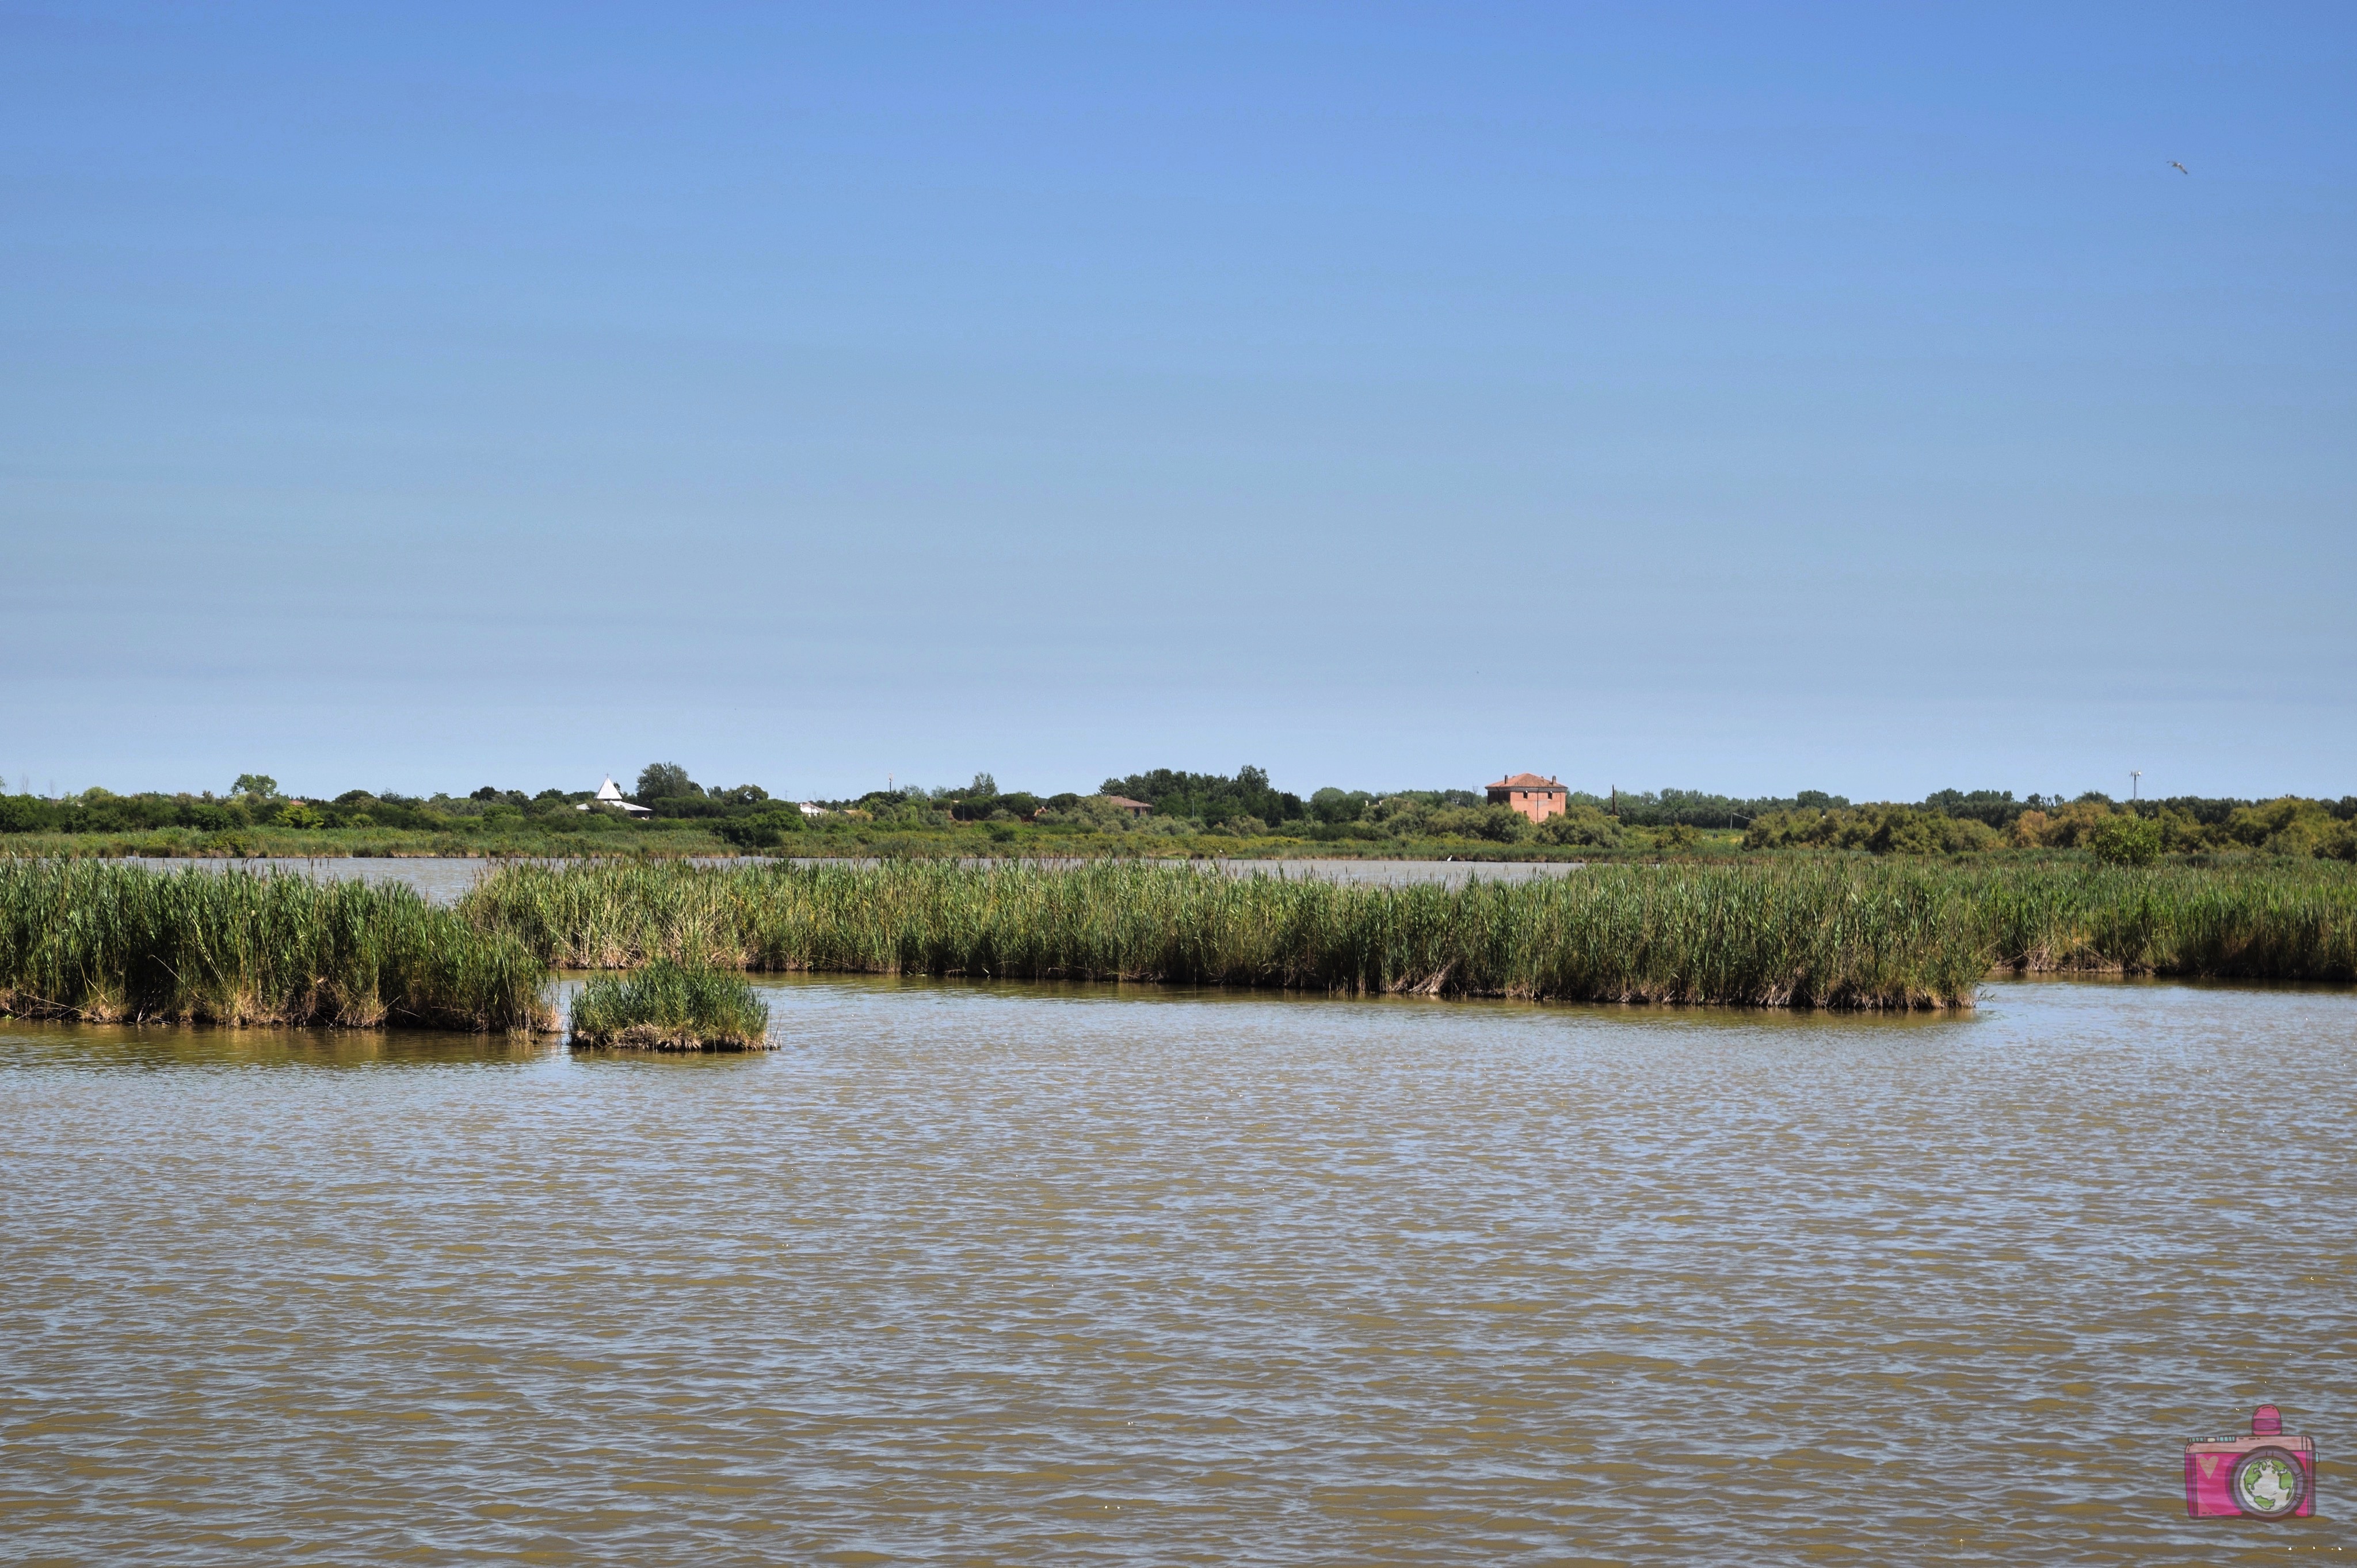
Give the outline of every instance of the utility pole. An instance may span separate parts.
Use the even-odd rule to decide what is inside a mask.
[[[2132,789],[2132,803],[2137,800],[2140,785],[2141,770],[2131,770]]]

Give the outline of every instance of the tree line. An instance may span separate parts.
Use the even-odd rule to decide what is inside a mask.
[[[900,787],[813,803],[774,798],[759,784],[704,785],[675,761],[646,766],[624,800],[644,810],[630,822],[597,806],[590,790],[479,788],[462,796],[350,789],[329,800],[290,799],[267,774],[241,774],[227,792],[117,794],[101,788],[57,798],[0,793],[0,833],[123,833],[177,827],[214,833],[247,828],[370,828],[431,832],[469,826],[567,833],[646,824],[696,827],[744,848],[774,847],[798,833],[853,823],[912,833],[978,823],[1004,840],[1019,825],[1093,833],[1278,835],[1328,843],[1454,839],[1598,849],[1674,849],[1695,843],[1703,831],[1738,831],[1747,849],[1843,849],[1879,854],[1959,854],[2008,848],[2086,848],[2110,860],[2251,850],[2357,860],[2357,800],[2171,798],[2120,802],[2106,795],[1943,789],[1917,802],[1860,802],[1816,789],[1782,797],[1738,797],[1692,789],[1570,791],[1566,811],[1539,825],[1469,789],[1318,789],[1306,796],[1275,788],[1265,769],[1246,764],[1231,775],[1161,768],[1106,778],[1093,794],[1002,789],[988,771],[955,787]]]

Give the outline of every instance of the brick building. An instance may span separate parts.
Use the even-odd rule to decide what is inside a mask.
[[[1487,785],[1488,803],[1509,806],[1536,824],[1567,810],[1567,790],[1555,779],[1524,772]]]

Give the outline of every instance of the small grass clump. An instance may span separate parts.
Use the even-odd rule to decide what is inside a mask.
[[[576,998],[572,1016],[572,1043],[576,1047],[679,1050],[749,1050],[768,1048],[769,1008],[740,976],[705,967],[688,967],[661,958],[631,976],[600,975],[591,980]]]

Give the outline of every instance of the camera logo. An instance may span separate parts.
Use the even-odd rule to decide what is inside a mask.
[[[2192,1518],[2244,1517],[2272,1520],[2312,1515],[2315,1472],[2314,1443],[2305,1436],[2284,1436],[2279,1409],[2263,1404],[2253,1414],[2249,1438],[2187,1442],[2185,1448],[2185,1485],[2188,1513]]]

